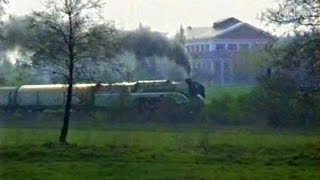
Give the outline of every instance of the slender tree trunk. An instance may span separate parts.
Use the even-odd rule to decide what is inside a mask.
[[[72,92],[73,84],[73,80],[69,80],[68,84],[67,97],[65,108],[64,118],[63,120],[63,124],[60,135],[59,140],[60,143],[64,143],[68,142],[66,140],[68,132],[69,126],[70,115],[72,99]]]
[[[59,140],[60,143],[64,143],[68,142],[66,140],[68,132],[69,126],[70,112],[71,108],[72,96],[72,87],[73,85],[68,84],[67,103],[66,101],[65,112],[64,117],[63,124],[60,135]]]
[[[70,114],[72,103],[73,87],[74,77],[74,60],[75,56],[74,51],[74,44],[75,46],[74,39],[74,32],[72,14],[72,10],[71,8],[68,14],[69,24],[69,34],[68,41],[69,59],[68,72],[69,70],[68,79],[67,99],[65,107],[65,112],[64,117],[63,124],[60,135],[59,140],[60,143],[66,144],[67,142],[67,138],[69,127]],[[67,6],[70,2],[66,0],[66,1]]]
[[[64,117],[63,124],[60,135],[59,140],[60,143],[67,143],[67,140],[66,142],[69,126],[70,114],[72,102],[73,86],[73,65],[72,65],[69,71],[68,89],[67,90],[67,98],[65,108],[65,112]]]

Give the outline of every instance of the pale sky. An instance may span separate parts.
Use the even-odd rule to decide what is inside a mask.
[[[173,34],[179,29],[180,23],[184,26],[191,26],[195,27],[202,26],[211,26],[214,21],[224,18],[230,17],[234,17],[263,29],[266,29],[273,34],[274,29],[270,27],[266,27],[258,18],[261,13],[268,8],[274,7],[277,0],[108,0],[108,2],[102,13],[106,19],[115,21],[118,28],[128,30],[137,28],[140,22],[144,25],[151,27],[152,30]],[[14,15],[22,15],[41,8],[41,0],[9,0],[10,2],[7,12]]]

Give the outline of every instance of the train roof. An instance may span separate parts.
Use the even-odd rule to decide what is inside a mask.
[[[167,80],[138,80],[140,81],[128,82],[124,82],[112,83],[100,84],[104,86],[113,85],[118,86],[116,85],[123,86],[132,86],[138,83],[145,84],[151,83],[149,84],[156,83],[165,83],[169,82],[173,84],[179,84],[180,82],[171,81]]]
[[[169,81],[167,80],[144,80],[140,81],[136,81],[139,83],[164,83]]]
[[[19,87],[0,87],[0,90],[7,90],[5,91],[12,90],[16,90],[17,88],[20,90],[18,91],[41,90],[48,91],[52,90],[63,89],[67,88],[67,85],[65,84],[48,84],[46,85],[24,85]],[[138,83],[146,84],[151,83],[149,84],[156,83],[164,83],[169,82],[173,84],[179,84],[179,82],[170,81],[166,80],[141,80],[143,81],[129,82],[125,82],[100,84],[103,86],[107,86],[111,85],[118,86],[132,86]],[[75,83],[74,88],[78,89],[92,87],[93,87],[99,84],[88,83],[90,84],[76,84]]]
[[[136,82],[123,82],[119,83],[115,83],[111,84],[112,85],[119,86],[132,86],[136,84]],[[110,84],[102,84],[105,85],[110,85]]]
[[[30,91],[34,90],[41,91],[47,91],[60,89],[62,90],[67,88],[67,85],[63,84],[50,84],[48,85],[24,85],[19,88],[19,91]],[[97,85],[95,84],[76,84],[75,83],[74,88],[78,89],[92,87]]]
[[[63,84],[50,84],[48,85],[24,85],[19,88],[22,89],[36,89],[43,88],[47,89],[54,88],[63,88],[67,86]]]
[[[0,91],[10,91],[15,90],[18,88],[16,87],[0,87]]]
[[[137,83],[164,83],[169,82],[173,84],[179,84],[179,82],[172,81],[168,80],[143,80],[141,81],[137,81]]]

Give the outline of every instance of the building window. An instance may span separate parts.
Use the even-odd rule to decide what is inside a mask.
[[[229,62],[225,62],[227,61],[223,62],[223,70],[225,71],[229,71],[230,70],[230,66]]]
[[[225,44],[216,44],[216,50],[225,50]]]
[[[206,46],[205,44],[205,51],[209,52],[210,51],[210,47],[208,43]]]
[[[249,48],[249,44],[240,44],[240,50],[248,50]]]
[[[214,62],[211,62],[211,70],[214,71]]]
[[[262,49],[264,46],[264,44],[258,43],[254,43],[253,46],[254,49]]]
[[[221,61],[220,60],[216,60],[214,63],[214,72],[218,74],[216,75],[220,75],[217,73],[221,73]]]
[[[205,44],[201,45],[201,51],[206,51],[205,46]]]
[[[199,49],[199,45],[195,45],[195,52],[199,52],[200,50]]]
[[[228,44],[228,50],[235,51],[239,50],[238,49],[237,44]]]

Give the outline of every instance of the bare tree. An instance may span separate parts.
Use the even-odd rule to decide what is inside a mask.
[[[187,44],[186,43],[185,31],[183,26],[181,25],[180,24],[180,29],[179,30],[176,34],[175,36],[175,40],[183,45]]]
[[[104,22],[99,12],[105,3],[101,0],[47,0],[44,4],[46,10],[35,12],[27,18],[31,30],[26,41],[25,48],[32,53],[31,60],[31,65],[40,70],[63,76],[67,83],[67,94],[64,117],[59,140],[60,143],[67,143],[67,138],[72,101],[73,91],[73,85],[77,78],[76,74],[82,66],[81,63],[95,62],[100,60],[104,60],[108,57],[112,56],[116,49],[118,49],[116,40],[117,32],[114,28],[110,28],[110,24]]]
[[[286,40],[288,41],[281,46],[283,47],[274,48],[272,51],[275,57],[272,63],[274,67],[278,72],[277,76],[284,75],[294,80],[294,81],[299,87],[298,100],[302,105],[298,112],[303,112],[302,107],[307,109],[304,118],[306,117],[305,126],[309,126],[310,122],[316,122],[319,118],[319,113],[317,103],[317,97],[320,91],[319,83],[320,81],[320,53],[319,49],[320,41],[320,0],[285,0],[280,2],[277,8],[267,10],[263,15],[265,20],[271,23],[282,25],[291,25],[294,27],[290,30],[295,30],[296,35]],[[280,89],[274,88],[276,91],[280,92]],[[286,94],[288,93],[286,88]]]
[[[9,3],[9,0],[0,0],[0,16],[3,16],[5,13],[5,6],[4,5]]]
[[[277,8],[266,10],[268,11],[264,13],[264,19],[272,23],[276,23],[281,25],[288,24],[292,25],[297,28],[302,26],[307,27],[311,29],[318,28],[320,27],[320,1],[318,0],[286,0],[280,2]]]
[[[0,0],[0,21],[1,25],[0,23],[1,27],[3,23],[3,18],[6,13],[5,6],[6,8],[6,6],[9,2],[9,0]],[[2,33],[0,36],[1,40],[3,40]],[[2,32],[2,29],[1,30]]]

